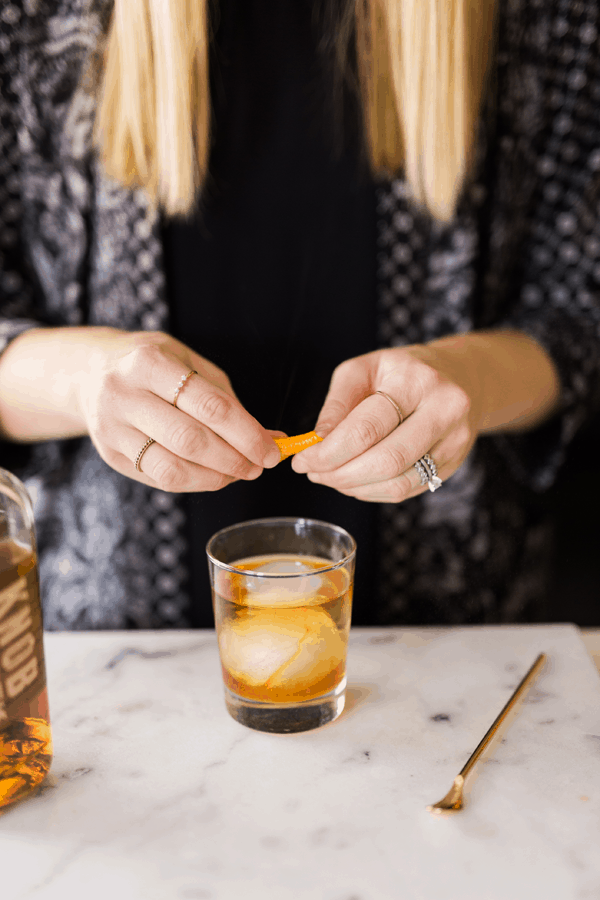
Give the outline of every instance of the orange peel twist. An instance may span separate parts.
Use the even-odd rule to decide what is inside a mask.
[[[275,442],[278,446],[282,460],[303,450],[323,440],[314,430],[304,434],[290,437],[280,438],[274,438]]]

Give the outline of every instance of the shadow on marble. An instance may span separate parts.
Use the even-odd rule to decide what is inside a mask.
[[[373,701],[382,699],[382,694],[380,685],[373,683],[371,684],[351,684],[346,688],[344,709],[338,720],[346,719],[353,715],[357,709],[365,704]]]

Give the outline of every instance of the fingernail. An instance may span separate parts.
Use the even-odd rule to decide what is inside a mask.
[[[325,423],[319,423],[316,425],[314,430],[319,437],[324,438],[333,430],[334,426],[324,422]]]
[[[246,476],[245,475],[246,480],[253,480],[259,477],[263,470],[263,468],[255,465],[253,465],[248,472]]]
[[[273,444],[272,449],[270,446],[264,457],[263,464],[265,468],[274,468],[281,460],[281,454],[277,445]]]

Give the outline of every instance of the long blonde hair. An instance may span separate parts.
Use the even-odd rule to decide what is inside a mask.
[[[448,221],[453,214],[470,167],[476,127],[490,62],[496,0],[349,0],[337,34],[337,57],[341,67],[349,57],[349,41],[354,38],[367,149],[373,172],[394,175],[403,170],[415,202],[441,221]],[[190,214],[207,173],[210,143],[209,44],[210,37],[209,0],[116,0],[102,57],[102,68],[94,140],[107,173],[126,186],[142,186],[167,215]]]

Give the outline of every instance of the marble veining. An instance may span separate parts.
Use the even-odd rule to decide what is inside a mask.
[[[562,900],[600,900],[600,679],[573,626],[441,629],[354,629],[351,636],[347,709],[336,723],[299,735],[271,735],[250,731],[232,720],[225,711],[215,637],[211,631],[47,634],[46,647],[56,755],[50,775],[38,794],[0,816],[0,897],[4,900],[64,900],[79,895],[91,900],[288,900],[499,900],[541,897]],[[545,650],[551,660],[521,709],[480,767],[468,790],[466,809],[451,817],[433,818],[424,807],[440,799],[536,655]]]

